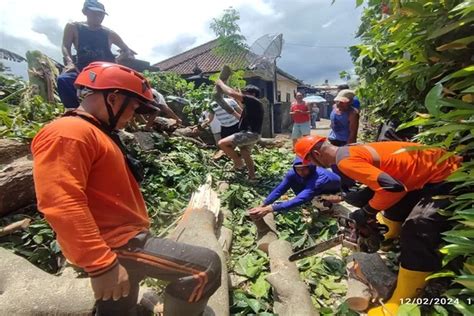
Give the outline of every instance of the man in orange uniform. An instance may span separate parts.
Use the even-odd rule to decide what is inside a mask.
[[[361,225],[377,219],[379,223],[388,226],[388,232],[384,235],[385,239],[400,237],[401,245],[400,268],[396,288],[392,296],[384,306],[371,309],[367,315],[396,315],[400,304],[403,303],[403,299],[416,297],[419,290],[425,288],[427,276],[441,268],[441,261],[437,250],[441,240],[441,233],[449,228],[447,218],[439,214],[438,210],[449,205],[449,199],[433,199],[437,195],[445,195],[452,189],[451,185],[445,182],[446,178],[460,166],[460,157],[452,157],[438,163],[445,153],[443,149],[428,149],[412,150],[420,144],[405,142],[384,142],[338,147],[327,142],[325,137],[308,136],[301,139],[296,143],[295,150],[298,156],[317,165],[338,170],[342,175],[364,184],[373,191],[361,208],[349,216]]]
[[[64,256],[74,264],[82,268],[89,274],[97,303],[97,315],[135,315],[139,283],[146,276],[170,281],[165,291],[164,306],[164,315],[200,315],[205,308],[208,298],[220,285],[221,267],[219,257],[211,250],[154,237],[149,232],[150,222],[138,182],[140,175],[133,160],[126,153],[116,133],[117,129],[124,128],[135,113],[149,113],[155,110],[152,91],[147,80],[138,73],[126,67],[107,62],[93,62],[79,74],[75,83],[85,97],[77,110],[69,113],[47,125],[37,134],[32,143],[32,150],[34,158],[34,180],[39,209],[55,231]]]

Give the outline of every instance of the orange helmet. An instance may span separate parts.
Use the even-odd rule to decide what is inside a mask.
[[[314,147],[318,143],[326,141],[327,138],[325,137],[314,135],[316,136],[305,136],[297,140],[296,144],[295,145],[295,151],[296,155],[303,159],[303,163],[306,164],[310,162],[306,159],[308,155]]]
[[[86,87],[92,90],[121,90],[129,93],[141,100],[143,104],[139,109],[141,113],[150,112],[157,110],[154,100],[152,90],[148,81],[139,73],[134,70],[122,65],[106,62],[93,62],[85,67],[78,76],[75,82],[75,86],[78,88]]]

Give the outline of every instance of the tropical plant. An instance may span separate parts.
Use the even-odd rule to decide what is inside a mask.
[[[420,128],[417,140],[429,146],[443,147],[451,151],[442,160],[457,154],[465,157],[463,165],[450,179],[457,185],[453,192],[458,192],[454,204],[444,212],[457,221],[454,229],[443,234],[447,245],[440,250],[445,256],[443,261],[447,270],[449,262],[456,258],[463,258],[464,264],[462,269],[454,269],[453,273],[443,272],[437,276],[453,275],[457,286],[452,287],[445,295],[459,299],[459,303],[454,306],[464,315],[474,315],[474,309],[469,301],[474,295],[474,207],[474,195],[472,191],[474,183],[474,164],[471,160],[474,147],[474,66],[472,57],[474,53],[474,0],[451,0],[437,1],[413,0],[367,0],[358,35],[363,43],[350,48],[361,83],[358,92],[375,121],[394,119],[404,124],[400,128],[415,126]],[[357,5],[361,5],[364,1],[357,1]]]
[[[211,29],[215,34],[218,38],[218,44],[216,48],[216,52],[224,55],[229,53],[234,54],[246,49],[245,38],[241,33],[240,25],[239,27],[238,22],[240,19],[240,14],[235,8],[230,7],[225,9],[221,17],[217,18],[214,18],[210,26]]]

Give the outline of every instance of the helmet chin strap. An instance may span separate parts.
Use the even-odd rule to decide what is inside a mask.
[[[125,94],[125,98],[122,103],[119,110],[116,115],[114,115],[112,107],[108,101],[108,96],[110,92],[105,92],[103,93],[104,101],[105,105],[109,116],[108,123],[110,130],[115,130],[117,124],[119,120],[129,103],[131,97]]]

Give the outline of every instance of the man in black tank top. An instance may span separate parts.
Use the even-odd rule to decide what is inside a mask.
[[[106,14],[105,8],[103,4],[94,0],[86,0],[84,4],[82,12],[87,18],[87,22],[73,22],[66,25],[63,36],[62,50],[65,66],[65,72],[58,77],[58,90],[59,96],[66,109],[73,109],[79,107],[79,102],[74,84],[75,79],[81,70],[92,62],[97,61],[116,62],[115,57],[111,51],[111,45],[113,44],[119,47],[123,54],[131,55],[136,54],[123,41],[118,34],[102,25],[103,20]],[[73,57],[71,50],[73,45],[77,55]]]

